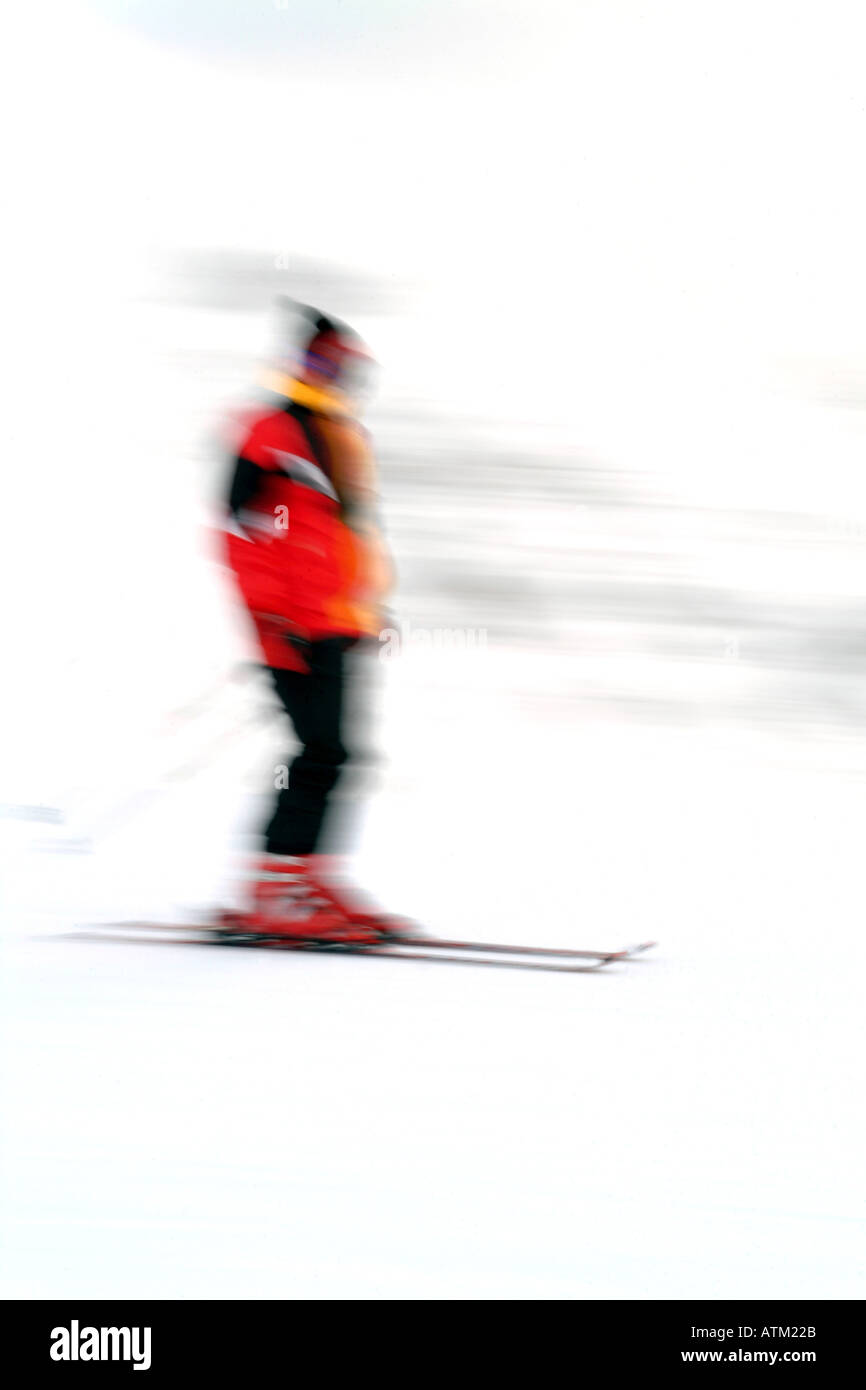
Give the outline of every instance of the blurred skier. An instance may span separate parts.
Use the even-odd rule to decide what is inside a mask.
[[[340,859],[323,854],[323,830],[329,799],[348,755],[343,743],[348,649],[363,638],[377,636],[383,624],[379,604],[390,585],[391,571],[376,522],[375,470],[367,434],[354,418],[357,380],[372,364],[364,344],[345,324],[305,308],[305,340],[294,375],[272,374],[273,403],[247,417],[228,496],[227,557],[254,624],[266,666],[301,745],[265,831],[264,852],[256,862],[250,910],[232,920],[232,925],[255,931],[338,941],[377,941],[392,928],[391,918],[358,909],[339,885]]]

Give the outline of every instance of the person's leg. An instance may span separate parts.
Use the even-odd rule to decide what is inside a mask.
[[[277,692],[302,746],[290,766],[287,786],[279,792],[277,804],[265,832],[265,853],[286,856],[306,856],[315,852],[320,840],[329,798],[348,755],[342,742],[345,672],[345,641],[340,638],[311,643],[309,651],[309,674],[270,668]]]
[[[269,668],[280,698],[302,746],[288,770],[288,785],[279,793],[276,807],[265,830],[265,851],[256,867],[249,929],[286,935],[374,944],[387,936],[406,934],[409,924],[362,905],[340,885],[341,856],[323,853],[322,832],[330,798],[348,754],[341,738],[346,715],[346,652],[349,639],[336,639],[313,643],[308,654],[309,673]]]

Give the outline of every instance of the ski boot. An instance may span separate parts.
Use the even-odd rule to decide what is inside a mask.
[[[319,889],[309,870],[309,856],[282,856],[269,854],[261,857],[255,866],[251,909],[246,913],[224,913],[220,924],[225,935],[278,938],[301,945],[373,945],[383,940],[383,934],[371,921],[355,922]]]
[[[334,855],[310,855],[308,861],[308,879],[322,899],[341,914],[353,927],[377,932],[381,940],[395,940],[416,934],[415,925],[409,920],[378,910],[375,905],[362,899],[354,888],[344,883],[345,857]]]

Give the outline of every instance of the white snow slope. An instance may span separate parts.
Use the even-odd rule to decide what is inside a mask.
[[[5,822],[7,906],[3,962],[4,1296],[162,1298],[841,1298],[862,1295],[862,943],[857,892],[863,781],[776,751],[749,734],[646,728],[592,709],[569,721],[541,691],[556,672],[489,651],[440,659],[412,650],[389,669],[383,740],[390,753],[366,822],[358,873],[383,901],[443,932],[605,948],[657,936],[653,956],[594,975],[545,975],[465,966],[77,941],[67,934],[79,923],[188,913],[225,895],[227,848],[244,807],[242,768],[256,764],[256,735],[240,736],[173,784],[169,778],[75,853],[64,828]]]

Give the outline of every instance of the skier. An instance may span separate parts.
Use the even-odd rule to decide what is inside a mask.
[[[349,647],[378,634],[384,624],[379,605],[391,582],[391,570],[377,525],[374,465],[367,435],[354,417],[356,378],[372,364],[364,344],[345,324],[305,307],[306,336],[294,375],[272,373],[273,403],[247,417],[228,496],[227,557],[256,631],[265,664],[301,745],[264,832],[264,853],[256,860],[249,911],[231,917],[231,928],[339,942],[372,942],[406,928],[379,913],[361,910],[339,885],[340,858],[323,853],[327,805],[348,754],[343,742]]]

